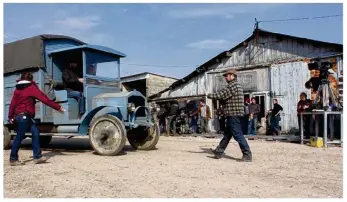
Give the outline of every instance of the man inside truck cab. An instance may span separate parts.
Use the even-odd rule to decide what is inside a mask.
[[[82,116],[85,112],[85,100],[83,94],[83,79],[81,74],[80,73],[78,66],[76,62],[70,62],[68,67],[63,69],[62,77],[63,81],[67,88],[66,89],[68,92],[68,96],[69,98],[73,98],[77,100],[79,105],[79,116],[82,117]]]

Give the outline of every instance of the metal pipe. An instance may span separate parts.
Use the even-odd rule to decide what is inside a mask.
[[[67,126],[58,126],[57,128],[57,132],[60,133],[78,133],[79,125],[69,125]]]
[[[300,114],[300,121],[301,119],[300,128],[301,126],[300,131],[300,139],[302,145],[303,143],[303,137],[304,139],[303,135],[304,137],[303,123],[303,114]]]
[[[324,116],[323,134],[324,133],[323,137],[324,147],[327,148],[327,114],[325,111],[323,116]]]

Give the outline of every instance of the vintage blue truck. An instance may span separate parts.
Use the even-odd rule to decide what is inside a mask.
[[[65,109],[65,113],[60,113],[37,101],[36,106],[36,115],[34,119],[41,133],[40,140],[41,145],[50,143],[52,136],[64,136],[68,137],[81,136],[89,136],[90,144],[99,155],[117,155],[125,145],[127,139],[132,147],[137,149],[148,150],[154,149],[159,139],[159,129],[153,118],[146,98],[139,91],[121,92],[120,79],[120,59],[126,57],[124,53],[107,47],[88,44],[71,37],[59,35],[41,35],[5,44],[4,47],[4,149],[10,149],[12,140],[16,133],[14,125],[8,123],[7,118],[10,103],[15,89],[16,81],[24,71],[31,71],[38,86],[49,98],[58,103]],[[79,65],[83,81],[83,92],[85,99],[85,106],[86,112],[81,118],[79,114],[78,103],[75,99],[67,97],[67,90],[63,88],[62,72],[72,60]],[[31,136],[28,130],[27,137]]]

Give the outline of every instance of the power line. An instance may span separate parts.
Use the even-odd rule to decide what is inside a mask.
[[[200,65],[158,65],[144,64],[140,64],[124,63],[120,63],[123,64],[131,66],[141,66],[156,67],[196,67]]]
[[[6,36],[12,38],[16,40],[21,40],[18,38],[13,36],[6,33],[3,34]]]
[[[339,17],[344,15],[342,14],[337,14],[335,15],[319,16],[311,17],[295,18],[282,19],[272,20],[263,20],[257,21],[258,23],[263,22],[276,22],[293,21],[308,20],[319,19],[330,18],[335,17]]]

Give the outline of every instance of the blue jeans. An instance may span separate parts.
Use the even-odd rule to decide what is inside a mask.
[[[197,126],[198,122],[197,124],[198,120],[196,116],[193,116],[191,119],[191,124],[192,132],[194,135],[197,131]]]
[[[233,136],[236,141],[237,141],[241,150],[244,155],[251,155],[251,151],[249,146],[244,136],[242,131],[241,124],[242,117],[236,116],[228,116],[227,118],[226,125],[226,129],[224,132],[224,136],[220,142],[216,149],[216,153],[221,154],[223,154],[229,143],[229,142]]]
[[[69,98],[73,98],[77,100],[79,105],[79,114],[81,114],[81,115],[85,113],[85,100],[83,96],[82,92],[76,91],[68,91],[68,96]]]
[[[13,142],[11,151],[10,156],[10,161],[17,161],[18,159],[18,154],[19,148],[23,139],[24,139],[26,131],[30,128],[30,130],[32,134],[32,146],[34,159],[38,159],[41,158],[40,150],[39,135],[40,135],[38,130],[35,124],[30,117],[23,115],[17,115],[16,118],[16,126],[17,124],[16,130],[17,134]]]
[[[248,131],[247,135],[250,135],[250,133],[253,133],[254,137],[256,135],[257,119],[258,118],[254,118],[248,121]]]
[[[272,133],[276,133],[278,136],[280,133],[279,120],[279,116],[272,116],[271,119],[271,125],[270,129]]]

